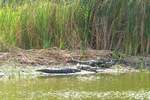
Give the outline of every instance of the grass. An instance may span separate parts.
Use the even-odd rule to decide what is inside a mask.
[[[150,2],[147,0],[95,0],[36,0],[32,1],[28,0],[22,0],[17,2],[16,0],[12,0],[11,2],[1,2],[0,13],[0,42],[19,47],[24,49],[41,48],[58,47],[62,49],[85,49],[87,48],[112,50],[124,52],[124,53],[134,55],[140,54],[145,55],[150,53]]]

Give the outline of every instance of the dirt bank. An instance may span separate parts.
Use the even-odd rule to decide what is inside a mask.
[[[38,76],[42,74],[36,70],[57,67],[62,68],[67,67],[65,68],[76,67],[81,68],[82,71],[85,68],[86,68],[87,71],[87,67],[90,68],[90,71],[88,68],[88,71],[92,72],[91,71],[91,67],[92,69],[93,72],[93,69],[97,68],[97,66],[94,66],[94,67],[86,65],[86,67],[83,68],[82,64],[92,64],[87,61],[93,61],[92,63],[99,63],[97,65],[101,64],[100,65],[97,71],[99,73],[121,73],[136,72],[138,71],[134,68],[141,68],[141,66],[144,68],[150,68],[150,57],[130,56],[127,57],[127,56],[121,59],[116,59],[114,58],[114,54],[112,51],[104,50],[61,50],[57,48],[45,49],[36,49],[26,50],[18,49],[18,48],[8,52],[0,52],[0,76],[12,77],[10,76],[15,75],[17,74],[15,73],[19,73],[18,77],[19,76],[25,75]],[[71,64],[67,62],[72,60],[73,59],[79,63],[73,64]],[[106,67],[103,67],[101,66],[108,65],[108,62],[110,65]],[[113,61],[117,61],[117,63],[113,64],[112,60]],[[101,63],[102,60],[105,63]],[[101,61],[99,62],[98,62],[96,60]],[[81,66],[80,64],[81,62]]]
[[[73,59],[78,60],[84,61],[88,60],[105,59],[114,59],[114,54],[112,51],[106,50],[61,50],[57,48],[45,49],[38,49],[24,50],[16,48],[17,49],[12,49],[11,51],[7,52],[0,52],[0,66],[7,63],[13,63],[17,64],[21,66],[23,65],[28,66],[37,66],[41,65],[48,66],[48,67],[54,65],[66,65],[68,61]],[[118,64],[120,64],[123,66],[130,66],[136,68],[142,68],[140,67],[146,68],[150,68],[150,58],[149,56],[145,57],[139,56],[127,56],[122,58],[118,60],[122,61]]]
[[[36,50],[38,49],[25,50],[19,49],[13,50],[9,52],[0,52],[0,64],[11,62],[18,63],[18,64],[35,65],[44,65],[48,66],[53,65],[66,64],[67,61],[71,59],[83,60],[87,60],[101,58],[111,58],[112,54],[112,52],[111,51],[103,50],[71,50],[61,50],[57,48],[53,48],[51,49],[44,49]]]

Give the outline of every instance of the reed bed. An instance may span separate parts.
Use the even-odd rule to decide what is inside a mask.
[[[85,49],[89,48],[96,49],[100,49],[120,51],[125,53],[134,55],[141,54],[150,54],[150,0],[19,0],[9,0],[6,2],[1,2],[0,11],[0,43],[4,43],[10,45],[17,46],[24,49],[41,48],[58,47],[62,49]]]

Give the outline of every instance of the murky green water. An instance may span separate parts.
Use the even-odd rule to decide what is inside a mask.
[[[130,73],[126,74],[114,75],[102,74],[90,76],[79,76],[59,77],[50,77],[44,78],[24,79],[20,79],[14,80],[16,79],[6,80],[1,80],[0,85],[0,100],[129,100],[127,99],[134,100],[150,100],[150,73]]]

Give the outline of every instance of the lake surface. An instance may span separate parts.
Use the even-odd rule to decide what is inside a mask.
[[[1,80],[0,85],[0,100],[128,100],[126,99],[135,100],[150,100],[150,73],[145,73],[139,72],[141,73],[137,73],[117,74],[114,75],[108,74],[88,75],[84,76],[70,76],[64,77],[66,76],[60,77],[62,76],[56,77],[42,77],[26,79],[19,79]]]

